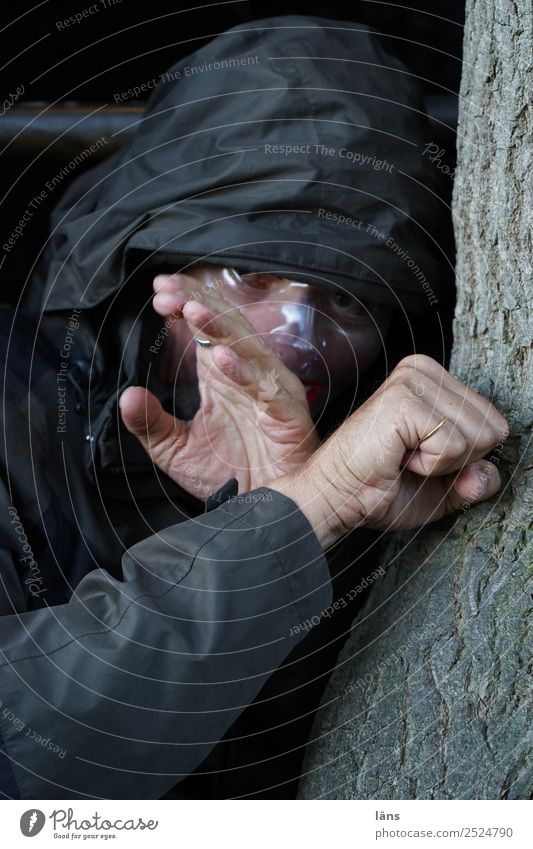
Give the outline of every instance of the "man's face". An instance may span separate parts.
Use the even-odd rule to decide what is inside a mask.
[[[225,299],[244,314],[255,330],[278,355],[287,367],[301,379],[305,386],[312,414],[317,414],[333,398],[368,369],[382,348],[390,320],[390,311],[382,307],[373,307],[365,304],[346,292],[298,282],[268,273],[240,273],[234,270],[205,264],[196,266],[186,272],[205,286],[217,287]],[[195,374],[195,347],[187,327],[180,322],[179,329],[184,371],[191,379]]]

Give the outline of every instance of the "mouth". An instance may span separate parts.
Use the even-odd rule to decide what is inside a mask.
[[[324,384],[306,380],[301,380],[306,390],[306,392],[308,403],[312,403],[323,392],[325,387]]]

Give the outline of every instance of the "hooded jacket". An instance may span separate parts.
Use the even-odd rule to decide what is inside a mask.
[[[46,798],[158,798],[221,748],[219,742],[257,696],[282,670],[283,696],[324,675],[347,621],[327,642],[320,669],[307,660],[321,648],[304,649],[300,665],[290,658],[313,636],[301,623],[318,621],[331,602],[330,572],[311,527],[290,500],[265,488],[223,503],[202,515],[203,505],[159,472],[120,423],[116,402],[125,388],[146,378],[151,338],[161,329],[150,308],[151,280],[157,271],[185,269],[197,261],[279,272],[416,313],[433,308],[427,293],[444,302],[438,231],[444,212],[436,191],[436,177],[421,147],[431,139],[417,84],[365,26],[293,16],[254,22],[225,32],[165,74],[123,149],[73,182],[53,214],[47,249],[26,295],[24,312],[2,311],[5,373],[2,474],[2,584],[0,590],[0,760],[4,795]]]
[[[237,265],[247,270],[280,269],[334,286],[414,312],[428,311],[431,307],[421,275],[429,282],[437,299],[446,300],[442,227],[447,216],[438,192],[438,172],[423,151],[432,135],[418,82],[401,63],[388,54],[377,36],[363,25],[295,16],[253,22],[229,30],[163,74],[142,118],[133,120],[127,146],[72,185],[55,212],[47,259],[43,266],[45,310],[94,307],[116,292],[137,270],[167,262],[174,268],[198,260]]]

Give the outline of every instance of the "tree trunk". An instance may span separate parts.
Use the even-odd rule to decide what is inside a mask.
[[[387,575],[372,590],[340,657],[315,721],[300,790],[301,798],[469,799],[530,798],[533,788],[530,702],[527,697],[531,634],[529,614],[532,590],[533,464],[531,440],[533,409],[532,302],[530,232],[527,220],[528,150],[527,80],[532,38],[529,3],[524,0],[468,0],[458,135],[458,167],[454,191],[454,222],[457,245],[457,302],[451,372],[490,398],[511,421],[512,429],[508,443],[492,452],[505,480],[502,492],[488,503],[468,509],[421,532],[395,536],[387,550]]]

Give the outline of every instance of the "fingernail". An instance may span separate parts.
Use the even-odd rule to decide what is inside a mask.
[[[153,281],[153,288],[156,292],[165,285],[168,281],[168,275],[157,275]]]
[[[163,292],[159,292],[157,295],[157,303],[160,308],[165,308],[167,309],[176,307],[180,308],[183,302],[183,298],[177,293]]]
[[[477,476],[478,482],[477,491],[480,495],[484,495],[487,490],[488,480],[488,476],[483,472],[477,469]]]

